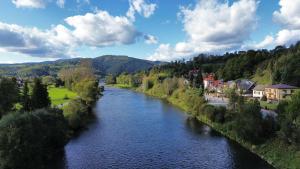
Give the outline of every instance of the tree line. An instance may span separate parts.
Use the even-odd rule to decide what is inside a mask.
[[[300,67],[300,42],[296,43],[296,44],[289,47],[282,46],[278,46],[272,50],[254,50],[242,51],[231,53],[226,53],[222,55],[208,55],[202,54],[187,61],[183,60],[174,61],[170,63],[161,66],[157,66],[156,69],[170,72],[172,76],[181,77],[187,77],[190,70],[201,70],[201,72],[211,73],[215,73],[219,79],[222,79],[226,81],[238,79],[243,78],[247,78],[251,79],[256,76],[260,77],[265,75],[269,84],[284,83],[297,86],[300,86],[300,73],[298,68]]]

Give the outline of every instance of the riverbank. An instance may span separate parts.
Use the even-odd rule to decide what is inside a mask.
[[[249,142],[242,139],[231,129],[226,124],[222,124],[210,121],[207,117],[199,115],[201,116],[196,116],[198,120],[208,125],[226,137],[238,143],[250,151],[254,153],[263,159],[276,168],[281,169],[300,169],[300,151],[297,152],[295,147],[292,147],[284,143],[280,139],[276,138],[271,139],[264,143],[259,145],[253,145]],[[180,89],[176,89],[170,96],[163,94],[160,87],[155,86],[151,89],[147,90],[143,90],[142,88],[133,88],[129,86],[124,87],[121,85],[113,85],[116,87],[130,89],[158,98],[163,99],[169,102],[175,106],[183,110],[189,114],[192,114],[191,109],[192,103],[190,102],[192,98],[197,96],[196,91],[190,90],[184,91],[180,91]]]

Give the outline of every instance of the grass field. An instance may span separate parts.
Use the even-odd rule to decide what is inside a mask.
[[[48,90],[49,96],[51,100],[52,105],[57,106],[63,104],[67,102],[71,99],[73,99],[77,97],[77,94],[71,91],[66,88],[58,88],[51,86],[52,87],[48,87]]]

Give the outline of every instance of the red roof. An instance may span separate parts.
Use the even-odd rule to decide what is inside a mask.
[[[204,76],[203,80],[210,81],[215,81],[215,75],[213,74],[209,74],[205,76]]]

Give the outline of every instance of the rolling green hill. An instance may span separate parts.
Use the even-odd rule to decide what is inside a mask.
[[[32,77],[39,76],[56,75],[61,68],[66,68],[75,66],[79,64],[82,58],[77,58],[75,59],[69,59],[36,63],[11,64],[0,64],[0,76],[9,76]],[[162,62],[155,62],[124,56],[104,55],[106,56],[102,56],[94,58],[88,58],[91,60],[93,67],[98,75],[117,74],[124,72],[133,73],[137,71],[143,70],[147,70],[151,68],[155,65],[162,64]]]

